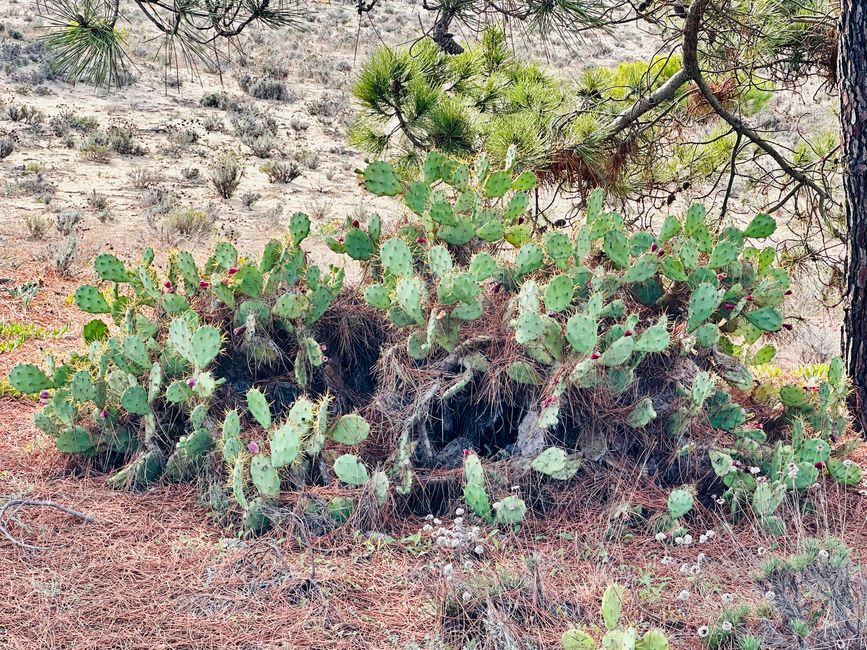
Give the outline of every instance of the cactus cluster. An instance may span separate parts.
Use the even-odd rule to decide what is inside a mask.
[[[343,229],[324,240],[331,250],[363,267],[365,282],[354,288],[367,305],[387,316],[413,364],[434,373],[448,369],[436,395],[442,402],[470,395],[482,376],[505,382],[532,415],[540,440],[521,462],[524,469],[563,482],[579,472],[581,455],[597,459],[596,451],[565,446],[566,407],[577,392],[601,393],[617,406],[606,426],[632,436],[669,438],[680,449],[691,449],[691,432],[707,426],[728,432],[731,446],[710,449],[712,466],[728,488],[724,496],[734,512],[749,506],[773,532],[782,528],[776,511],[786,491],[803,491],[825,476],[845,484],[859,483],[861,472],[834,443],[845,426],[846,382],[839,359],[832,362],[825,378],[811,385],[756,383],[754,368],[773,359],[778,333],[789,328],[783,310],[791,279],[776,263],[774,248],[761,243],[775,230],[774,218],[760,213],[745,228],[712,226],[702,205],[693,204],[682,218],[669,214],[655,231],[628,232],[623,216],[606,208],[601,190],[586,197],[586,218],[568,228],[549,229],[532,214],[529,197],[537,182],[533,173],[492,168],[484,155],[472,164],[431,151],[416,178],[405,178],[386,162],[372,162],[358,174],[373,195],[394,197],[410,215],[387,233],[379,216],[346,219]],[[94,259],[95,280],[76,289],[73,302],[93,317],[83,328],[84,348],[62,364],[47,356],[43,367],[22,363],[11,372],[10,383],[21,392],[39,395],[45,405],[34,421],[64,452],[86,455],[108,454],[128,461],[111,479],[112,484],[140,486],[161,478],[179,481],[194,474],[215,447],[221,450],[230,488],[250,527],[265,527],[285,486],[326,474],[349,486],[367,486],[383,504],[391,489],[404,496],[412,489],[419,440],[415,429],[396,432],[388,471],[371,472],[356,453],[332,454],[331,446],[362,445],[370,432],[368,423],[354,413],[330,418],[331,398],[320,391],[327,352],[317,339],[317,324],[344,289],[344,269],[310,264],[301,246],[310,235],[310,219],[300,211],[289,218],[286,237],[269,242],[258,257],[246,257],[229,242],[219,242],[202,262],[186,251],[172,251],[163,270],[149,248],[134,265],[106,253]],[[466,456],[464,497],[469,508],[485,522],[518,525],[527,505],[513,493],[492,503],[481,459],[474,452]],[[679,376],[664,403],[641,383],[642,368],[680,357],[690,360],[697,371]],[[781,403],[793,440],[770,443],[749,409],[750,401]],[[258,378],[270,373],[295,383],[298,392],[288,411],[273,409]],[[230,370],[239,365],[251,370],[243,404],[225,404]],[[688,513],[693,495],[684,489],[671,493],[669,518],[676,520]],[[355,507],[348,496],[328,507],[343,518]],[[493,347],[506,343],[509,357],[498,357]],[[509,358],[504,368],[493,367],[497,358]]]

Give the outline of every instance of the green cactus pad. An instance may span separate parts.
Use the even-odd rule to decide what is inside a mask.
[[[529,171],[526,171],[521,173],[518,177],[516,177],[512,183],[512,189],[516,191],[528,191],[536,187],[537,180],[536,175]]]
[[[284,467],[294,462],[301,452],[301,433],[302,429],[295,423],[290,421],[285,424],[275,431],[272,436],[270,445],[272,465],[276,468]]]
[[[349,454],[344,454],[336,459],[333,468],[335,473],[340,480],[350,485],[357,486],[364,484],[368,479],[368,473],[366,468],[356,455]]]
[[[863,479],[863,472],[860,466],[852,460],[848,459],[843,460],[837,459],[830,459],[827,464],[828,473],[834,481],[843,485],[852,486],[859,485]]]
[[[659,259],[655,253],[645,253],[635,260],[623,275],[623,282],[631,284],[645,282],[657,273],[659,266]]]
[[[366,303],[375,308],[386,310],[390,308],[392,303],[388,288],[384,285],[378,284],[374,284],[368,286],[365,290],[363,296]]]
[[[659,353],[664,351],[668,347],[670,340],[670,336],[667,327],[667,317],[663,314],[658,321],[644,332],[638,340],[635,347],[636,351],[641,352]]]
[[[738,247],[730,241],[722,240],[717,243],[710,256],[708,263],[708,267],[712,269],[728,266],[737,260],[739,252]]]
[[[745,313],[747,320],[753,325],[761,330],[769,332],[775,332],[781,329],[783,322],[783,318],[781,313],[778,309],[771,307],[762,307],[762,308],[751,310]]]
[[[571,241],[564,234],[557,232],[550,232],[545,235],[544,241],[545,251],[559,269],[564,270],[569,269],[569,260],[573,252],[573,246]]]
[[[332,439],[342,444],[349,445],[357,444],[365,440],[369,436],[370,426],[365,419],[356,414],[349,414],[340,417],[334,425],[330,433]]]
[[[542,377],[536,369],[529,363],[522,361],[516,361],[507,366],[507,376],[517,383],[529,385],[541,385],[544,381]]]
[[[543,253],[541,249],[534,244],[528,244],[521,247],[516,258],[516,271],[519,276],[527,275],[537,270],[542,266],[543,260]]]
[[[512,196],[504,212],[503,217],[508,220],[514,219],[525,213],[529,205],[529,195],[525,192],[515,192]]]
[[[290,292],[282,296],[275,304],[272,310],[275,316],[286,319],[292,320],[302,318],[306,315],[310,304],[308,298],[305,294],[298,292]]]
[[[221,338],[218,330],[212,326],[203,326],[196,330],[191,339],[191,348],[194,361],[196,365],[199,369],[204,369],[219,355],[221,348]]]
[[[474,254],[469,265],[469,272],[480,282],[491,277],[496,273],[497,267],[497,262],[489,253],[483,252]]]
[[[428,252],[428,264],[432,272],[440,279],[449,272],[453,266],[453,261],[450,253],[444,246],[436,245],[430,248]]]
[[[574,314],[568,319],[566,327],[566,337],[569,343],[576,352],[583,354],[588,354],[593,351],[596,346],[598,338],[598,322],[586,314]]]
[[[437,230],[437,237],[442,240],[453,245],[458,246],[466,244],[472,240],[475,235],[475,229],[473,223],[468,219],[460,217],[454,225],[441,225]]]
[[[495,518],[498,523],[516,526],[522,522],[527,510],[525,502],[521,498],[511,495],[501,500],[499,508],[496,508]]]
[[[563,274],[555,276],[551,279],[545,289],[543,298],[547,311],[559,312],[564,310],[571,304],[575,289],[573,278],[567,274]]]
[[[687,330],[692,332],[705,322],[716,309],[720,301],[720,297],[719,293],[714,285],[709,283],[702,283],[694,289],[690,298],[688,315]]]
[[[273,464],[269,455],[260,453],[253,456],[251,460],[250,475],[254,485],[261,496],[279,496],[281,482],[279,474]]]
[[[580,629],[575,628],[565,631],[561,639],[561,643],[563,650],[597,650],[597,646],[592,636]]]
[[[614,341],[598,360],[601,365],[606,366],[616,366],[621,365],[629,361],[635,348],[635,337],[632,336],[628,337],[625,336]]]
[[[345,251],[352,259],[359,260],[369,260],[372,256],[374,252],[374,247],[368,234],[359,228],[351,228],[345,236],[343,246]]]
[[[97,274],[102,280],[114,282],[125,282],[129,281],[129,275],[123,263],[116,256],[109,254],[101,254],[94,259],[94,267]]]
[[[11,372],[9,376],[9,380],[13,387],[21,393],[32,394],[45,390],[53,388],[54,384],[42,370],[33,364],[18,364]]]
[[[531,464],[534,470],[558,480],[567,480],[576,474],[580,465],[575,458],[570,458],[564,450],[558,447],[549,447],[535,457]]]
[[[148,395],[144,388],[138,385],[134,385],[126,389],[121,396],[121,405],[127,412],[139,415],[143,415],[150,412],[150,407],[148,403]]]
[[[760,213],[753,218],[748,226],[743,232],[743,236],[747,238],[766,238],[775,232],[776,228],[776,221],[770,214]]]
[[[395,298],[402,310],[418,324],[424,324],[425,318],[422,311],[423,289],[422,284],[416,277],[403,277],[397,284],[395,290]]]
[[[512,183],[512,176],[506,171],[495,171],[490,175],[485,183],[484,188],[485,195],[492,198],[496,198],[503,197],[511,187]]]
[[[457,226],[458,220],[454,213],[452,206],[445,198],[431,202],[430,211],[430,217],[435,223],[447,226]]]
[[[505,232],[504,226],[498,221],[490,221],[477,228],[475,235],[481,239],[488,242],[494,242],[503,239]]]
[[[307,238],[310,232],[310,218],[304,213],[300,212],[296,212],[291,215],[289,222],[289,232],[291,243],[295,246],[299,246],[303,240]]]
[[[427,184],[423,182],[413,182],[408,186],[404,195],[404,199],[407,206],[414,212],[419,215],[423,214],[426,210],[429,193],[429,188]]]
[[[97,446],[93,438],[88,430],[80,426],[72,426],[61,431],[59,435],[55,438],[55,445],[58,450],[64,453],[90,455],[96,450]]]
[[[676,489],[669,494],[668,501],[668,508],[670,516],[674,519],[679,519],[688,513],[693,508],[693,493],[686,489]]]
[[[255,388],[248,390],[246,398],[248,409],[258,423],[265,429],[269,429],[272,422],[270,407],[267,400],[262,392]]]
[[[90,285],[83,285],[77,289],[74,296],[74,300],[77,306],[83,311],[90,313],[111,313],[111,307],[97,287]]]
[[[638,429],[644,427],[656,418],[657,414],[654,409],[651,398],[644,398],[637,403],[627,417],[627,423],[632,427]]]
[[[379,196],[394,196],[401,193],[404,188],[394,173],[392,166],[386,162],[376,161],[368,165],[365,169],[363,174],[365,187],[371,192]]]
[[[381,248],[380,256],[384,267],[388,272],[397,277],[411,275],[413,261],[412,254],[406,242],[398,238],[393,238],[385,241]]]
[[[603,240],[603,250],[611,261],[620,268],[628,268],[630,261],[630,249],[628,240],[624,234],[618,230],[611,230],[605,233]]]

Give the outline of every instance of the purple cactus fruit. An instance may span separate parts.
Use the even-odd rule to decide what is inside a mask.
[[[661,249],[656,252],[657,256],[661,258],[665,255],[665,250],[663,249]]]
[[[39,396],[41,399],[45,400],[50,399],[51,395],[50,391],[44,389],[40,391]]]
[[[784,295],[788,296],[793,294],[791,293],[793,293],[791,289],[789,289],[784,292]]]
[[[726,310],[731,310],[735,308],[735,306],[734,304],[730,302],[727,302],[723,305]]]
[[[194,388],[196,384],[196,380],[193,378],[189,378],[186,383],[187,383],[188,387],[193,388]]]
[[[229,275],[233,275],[237,273],[238,272],[238,268],[236,267],[230,267],[227,271],[227,272]]]
[[[650,248],[651,252],[656,252],[658,249],[659,248],[657,244],[655,243],[653,243]]]
[[[427,239],[424,237],[418,237],[417,239],[417,243],[422,244],[423,244],[427,243]]]
[[[352,221],[352,225],[354,228],[358,228],[360,224],[359,220],[356,219]]]
[[[337,241],[342,244],[343,242],[344,244],[344,238],[345,237],[341,236],[337,238]]]
[[[236,336],[238,336],[244,332],[245,328],[244,326],[242,326],[234,328],[233,333]]]
[[[525,220],[524,217],[520,217],[517,222],[519,225],[524,223]]]
[[[106,419],[108,417],[108,413],[107,409],[102,409],[101,413],[100,411],[100,416],[102,419]]]
[[[258,444],[254,441],[252,441],[247,444],[247,449],[251,454],[255,454],[259,452],[259,448]]]
[[[792,331],[793,327],[791,323],[784,323],[783,322],[782,327],[788,331]]]
[[[168,280],[164,283],[164,288],[168,290],[171,290],[173,287],[172,281]]]
[[[199,287],[202,288],[207,288],[210,286],[210,282],[205,280],[200,280],[199,283]]]
[[[594,360],[599,359],[601,355],[600,354],[598,351],[594,351],[591,355],[591,357],[590,358]]]
[[[821,471],[822,470],[825,468],[825,464],[823,461],[819,461],[815,463],[815,467]]]
[[[633,333],[632,330],[628,329],[624,331],[624,336],[628,337],[632,336]]]
[[[754,300],[754,296],[750,294],[751,295],[747,295],[745,299],[749,302],[753,302]]]
[[[727,277],[726,273],[721,273],[723,272],[719,273],[718,272],[717,277],[718,281],[722,281],[723,280]]]

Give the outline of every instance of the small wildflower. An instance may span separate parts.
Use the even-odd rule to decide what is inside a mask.
[[[683,537],[679,536],[675,537],[675,544],[680,545],[684,544],[683,543]]]
[[[424,518],[428,521],[432,521],[434,518],[435,517],[431,514],[429,514]]]
[[[40,391],[40,398],[44,400],[48,399],[52,396],[51,395],[50,391],[44,389]]]
[[[463,508],[457,508],[455,512],[456,516],[460,516],[464,515],[465,512]]]
[[[721,599],[724,604],[729,604],[733,602],[734,598],[732,594],[728,593],[724,593],[721,595]]]
[[[683,543],[684,545],[688,545],[692,544],[693,540],[693,538],[690,534],[686,534],[683,538]]]
[[[704,638],[708,636],[709,632],[709,628],[706,626],[701,626],[697,629],[697,633],[700,638]]]
[[[690,568],[690,574],[693,576],[697,576],[701,571],[701,567],[697,564],[696,564],[691,567]]]
[[[684,590],[680,592],[678,596],[678,600],[682,601],[686,601],[690,599],[690,593],[688,590]]]
[[[764,593],[764,595],[766,600],[772,602],[775,600],[776,596],[775,592],[771,590],[770,590]]]
[[[673,558],[669,556],[665,556],[661,559],[661,563],[664,565],[669,565],[673,563]]]
[[[682,575],[686,575],[690,573],[690,565],[687,563],[682,563],[679,570]]]
[[[470,560],[466,560],[463,565],[464,568],[467,569],[471,569],[472,567],[472,563]]]
[[[757,474],[761,471],[759,467],[752,466],[749,469],[750,474],[756,475]]]
[[[764,556],[767,552],[767,551],[764,547],[760,547],[757,549],[757,553],[759,557],[760,557]]]
[[[425,524],[423,527],[423,531],[426,532],[430,532],[434,529],[433,528],[430,524]]]
[[[720,505],[723,505],[725,502],[725,500],[721,497],[716,499],[716,503]]]
[[[442,523],[440,519],[436,518],[434,519],[433,520],[433,524],[438,526]]]
[[[448,576],[453,574],[453,567],[451,563],[444,565],[443,569],[443,573]]]
[[[703,563],[706,559],[706,555],[703,553],[699,553],[697,556],[697,562],[699,563]]]
[[[729,621],[725,621],[721,624],[721,628],[726,632],[730,632],[732,629],[732,623]]]
[[[702,544],[706,543],[708,540],[707,536],[704,534],[703,534],[699,536],[699,543]]]
[[[465,591],[464,593],[463,591],[462,598],[465,603],[471,599],[471,595],[470,593]]]
[[[827,550],[823,549],[819,551],[818,556],[823,559],[827,560],[829,557],[829,553]]]
[[[520,490],[520,486],[518,485],[513,485],[510,489],[514,492],[516,492]]]
[[[193,388],[194,388],[196,384],[196,380],[193,378],[189,378],[186,383],[187,383],[188,387]]]
[[[711,530],[707,530],[705,534],[709,540],[715,536],[715,531]]]
[[[661,532],[656,535],[656,541],[660,542],[664,542],[666,538],[666,534],[662,532]]]
[[[459,526],[460,525],[463,523],[463,518],[461,517],[456,517],[454,521],[454,524]]]
[[[484,551],[484,550],[483,546],[479,544],[480,545],[476,545],[474,549],[474,553],[477,555],[482,555]]]

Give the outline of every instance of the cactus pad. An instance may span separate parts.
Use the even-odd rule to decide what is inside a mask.
[[[333,427],[330,433],[332,439],[342,444],[351,445],[357,444],[365,440],[368,436],[370,427],[366,420],[357,414],[349,414],[340,417]]]
[[[392,166],[386,162],[376,161],[368,165],[365,169],[363,174],[365,187],[371,192],[378,196],[395,196],[403,191],[403,187],[394,173]]]
[[[101,254],[94,259],[94,267],[97,274],[102,280],[114,282],[127,282],[129,279],[129,275],[125,268],[123,263],[116,256],[109,254]]]
[[[336,459],[333,468],[335,473],[340,480],[350,485],[357,486],[364,484],[368,479],[368,473],[366,468],[356,455],[349,454],[344,454]]]
[[[11,372],[9,376],[9,380],[13,387],[22,393],[29,394],[33,394],[48,389],[53,388],[54,384],[42,370],[33,364],[18,364]]]
[[[90,313],[110,313],[111,309],[108,303],[97,287],[90,285],[83,285],[76,290],[74,300],[77,306],[83,311]]]
[[[382,245],[380,255],[384,268],[393,275],[398,277],[412,274],[412,254],[407,244],[401,239],[397,238],[393,238],[385,241]]]

